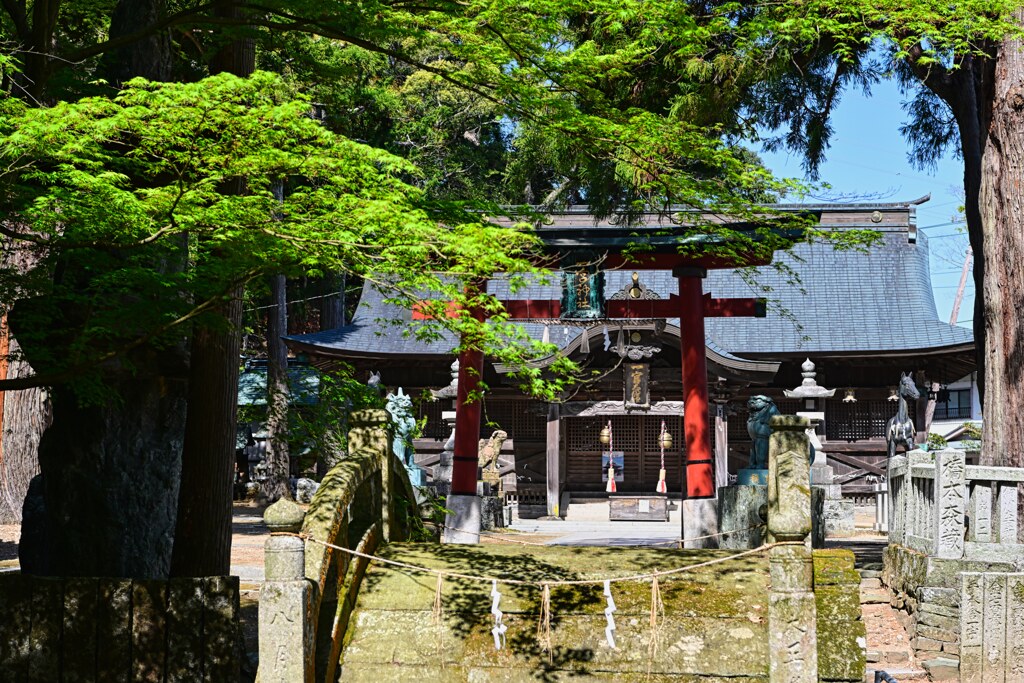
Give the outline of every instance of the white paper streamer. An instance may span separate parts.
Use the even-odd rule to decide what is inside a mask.
[[[505,634],[507,630],[507,625],[502,624],[503,613],[499,608],[501,595],[498,590],[497,581],[492,581],[492,589],[491,593],[492,599],[492,606],[490,611],[494,616],[494,627],[491,631],[493,636],[496,650],[501,650],[505,644]]]
[[[603,327],[604,351],[608,351],[611,347],[611,342],[609,332],[606,324]]]
[[[616,644],[614,634],[616,627],[613,614],[617,609],[610,588],[610,581],[606,580],[604,583],[604,595],[607,599],[607,607],[604,611],[607,620],[606,637],[608,644],[611,648],[616,649]]]

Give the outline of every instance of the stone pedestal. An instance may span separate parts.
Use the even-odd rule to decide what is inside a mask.
[[[314,630],[311,618],[313,586],[304,576],[304,542],[296,536],[270,536],[265,545],[265,580],[261,587],[259,605],[259,632],[260,680],[264,683],[312,683],[314,679],[314,665],[313,648]]]
[[[822,499],[821,507],[814,509],[821,515],[820,524],[826,538],[849,536],[855,534],[854,523],[854,500],[843,498],[841,485],[834,483],[834,469],[824,463],[825,453],[818,449],[815,456],[820,455],[820,463],[818,456],[810,469],[810,480],[813,490],[818,491]],[[819,520],[815,518],[815,528],[819,526]]]
[[[681,508],[682,524],[682,536],[685,548],[717,548],[719,539],[715,537],[709,538],[698,538],[705,536],[717,534],[719,530],[719,519],[717,507],[717,500],[712,498],[704,499],[683,499]]]
[[[445,518],[445,528],[442,535],[442,542],[448,544],[478,544],[480,539],[481,521],[481,500],[478,495],[448,494],[446,501],[446,507],[449,511]]]
[[[736,485],[718,488],[718,516],[721,532],[734,532],[720,537],[719,548],[742,550],[756,548],[763,544],[765,536],[764,520],[760,516],[761,509],[767,506],[767,486],[751,486]]]
[[[817,621],[811,551],[805,543],[812,529],[810,471],[810,443],[806,430],[810,423],[808,418],[778,415],[771,418],[772,432],[769,443],[768,519],[768,541],[775,543],[792,543],[771,548],[769,558],[771,579],[768,610],[769,634],[769,682],[774,683],[816,683],[818,677],[817,654]]]
[[[450,450],[445,450],[439,456],[439,461],[434,470],[433,483],[436,494],[440,497],[444,497],[448,495],[450,491],[453,465],[453,452]]]
[[[426,475],[424,469],[414,463],[406,466],[407,473],[409,478],[410,484],[415,487],[422,487],[426,485]]]

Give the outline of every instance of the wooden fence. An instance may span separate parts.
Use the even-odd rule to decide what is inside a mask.
[[[45,578],[3,573],[0,582],[0,683],[113,682],[236,682],[239,677],[239,587],[237,577],[180,578],[165,581],[100,578]]]

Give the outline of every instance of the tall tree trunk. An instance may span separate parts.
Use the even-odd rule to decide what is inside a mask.
[[[261,498],[263,502],[272,503],[282,498],[291,498],[289,478],[290,472],[290,461],[287,436],[288,432],[289,387],[287,369],[287,349],[282,338],[287,332],[287,318],[286,279],[284,275],[271,276],[271,306],[268,310],[267,333],[268,362],[267,391],[267,422],[268,444],[266,453],[267,465],[267,477],[261,485]]]
[[[320,309],[320,330],[328,330],[343,327],[346,323],[346,299],[345,295],[346,277],[343,273],[324,277],[322,281],[323,288]]]
[[[981,215],[983,258],[985,271],[983,294],[985,389],[982,460],[986,463],[1013,466],[1024,466],[1024,319],[1020,315],[1024,302],[1024,210],[1021,204],[1021,180],[1024,176],[1024,57],[1021,40],[1015,38],[1005,40],[999,48],[994,72],[991,117],[983,158],[979,202]],[[1024,10],[1018,9],[1015,15],[1019,24],[1024,20]]]
[[[29,101],[38,104],[44,100],[49,80],[53,70],[54,36],[62,0],[36,0],[32,5],[31,14],[32,18],[31,25],[27,30],[30,42],[24,56],[24,76],[17,79],[21,86],[21,91]]]
[[[24,501],[32,478],[39,474],[38,447],[41,436],[51,422],[51,407],[47,392],[43,387],[12,392],[0,392],[0,523],[18,523],[22,521]],[[20,346],[10,331],[6,311],[0,310],[0,379],[34,375],[34,369],[20,357]],[[35,251],[25,243],[19,244],[7,239],[0,240],[0,265],[26,272],[35,264],[36,258]]]
[[[38,449],[40,439],[51,420],[51,406],[46,389],[36,388],[13,392],[0,392],[0,524],[21,523],[23,514],[23,504],[32,478],[39,474]],[[0,379],[34,375],[34,370],[25,362],[17,359],[19,349],[17,341],[10,336],[5,315],[0,315]],[[8,354],[15,359],[7,362]]]
[[[983,402],[985,393],[985,342],[986,332],[983,293],[986,267],[983,251],[983,226],[980,198],[983,169],[983,156],[987,145],[991,106],[993,73],[996,57],[993,50],[989,55],[966,55],[956,70],[948,71],[919,65],[913,68],[925,85],[949,106],[957,125],[961,154],[964,164],[965,220],[969,239],[975,258],[973,276],[977,295],[974,303],[973,330],[976,349],[975,356],[979,379],[978,386]]]
[[[182,454],[181,485],[171,571],[174,576],[226,575],[230,572],[232,508],[232,485],[236,446],[239,357],[241,346],[242,290],[239,286],[222,307],[223,325],[216,328],[197,329],[192,338],[190,384],[185,442]],[[227,72],[246,77],[255,70],[255,48],[252,39],[234,40],[217,53],[211,61],[211,73]],[[235,8],[221,7],[214,11],[219,15],[237,16]],[[244,193],[244,179],[237,179],[233,192]]]
[[[203,327],[195,329],[192,338],[187,416],[182,454],[180,489],[171,570],[172,576],[195,576],[224,575],[229,574],[232,512],[232,487],[235,456],[239,360],[241,341],[242,293],[239,288],[222,308],[223,326],[215,328]]]
[[[170,33],[165,30],[156,32],[130,44],[106,53],[102,59],[101,70],[109,82],[118,88],[132,78],[143,74],[151,81],[169,81],[172,73],[172,57]],[[120,0],[111,16],[110,33],[114,36],[127,34],[154,24],[163,17],[165,10],[165,0]]]
[[[184,346],[157,349],[146,345],[130,353],[129,363],[109,365],[104,378],[113,398],[101,404],[83,405],[69,386],[59,385],[51,388],[52,422],[39,440],[38,455],[41,474],[34,480],[25,501],[20,553],[25,573],[138,577],[165,577],[169,574],[185,416],[187,356]],[[171,62],[170,43],[148,45],[149,57],[131,62],[136,71],[127,75],[156,79],[167,76],[158,66]],[[33,30],[42,37],[46,21],[55,21],[58,2],[36,4]],[[143,27],[126,21],[111,27],[111,39]],[[17,303],[11,313],[11,330],[18,336],[18,307],[32,307],[32,300]],[[42,374],[47,369],[33,362],[34,348],[24,348],[26,359]],[[47,73],[47,57],[40,56],[31,69]],[[149,0],[148,17],[162,9],[162,0]],[[125,3],[140,7],[147,0],[121,0],[114,14],[121,12]],[[71,259],[65,277],[81,277]]]

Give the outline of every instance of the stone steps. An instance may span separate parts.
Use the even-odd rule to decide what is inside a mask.
[[[908,681],[929,681],[930,677],[926,671],[915,667],[881,666],[880,669],[884,671],[901,683]],[[865,683],[874,683],[875,677],[876,665],[869,664],[867,670],[865,678]]]
[[[914,658],[909,638],[899,612],[891,607],[889,590],[880,584],[881,571],[872,569],[861,569],[860,599],[861,607],[867,627],[868,648],[866,654],[867,663],[865,681],[873,683],[876,669],[884,671],[899,681],[930,681],[928,673]]]

